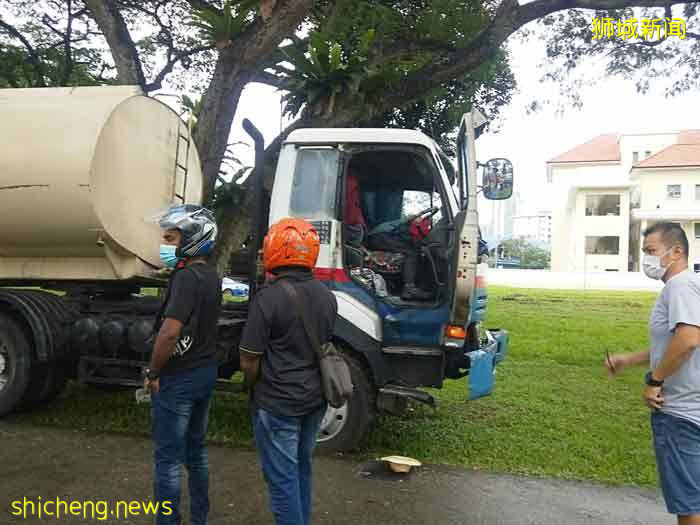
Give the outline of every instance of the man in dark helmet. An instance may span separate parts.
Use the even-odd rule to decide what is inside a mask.
[[[156,335],[150,366],[146,371],[145,388],[152,393],[152,432],[154,443],[154,499],[159,505],[156,524],[181,524],[179,508],[181,468],[184,463],[188,471],[191,525],[206,525],[209,507],[208,490],[208,461],[205,443],[210,398],[217,378],[216,347],[217,322],[221,305],[221,281],[214,268],[207,263],[205,257],[213,250],[217,234],[216,222],[210,210],[194,205],[171,206],[160,218],[159,223],[162,230],[161,260],[165,266],[174,269],[163,305],[156,319]]]

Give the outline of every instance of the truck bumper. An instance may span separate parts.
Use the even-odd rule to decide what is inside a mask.
[[[466,354],[470,362],[469,374],[467,375],[468,399],[472,400],[480,398],[490,394],[493,390],[495,370],[496,365],[504,359],[507,352],[508,342],[508,335],[506,331],[502,330],[486,330],[487,343],[483,347],[478,350],[473,351]]]

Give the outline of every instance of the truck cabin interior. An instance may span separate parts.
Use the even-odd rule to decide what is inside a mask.
[[[420,148],[388,148],[372,147],[353,151],[345,165],[343,209],[343,228],[345,264],[352,278],[375,295],[396,304],[431,306],[443,300],[447,273],[452,218],[447,207],[443,207],[443,190],[439,173],[431,156]]]

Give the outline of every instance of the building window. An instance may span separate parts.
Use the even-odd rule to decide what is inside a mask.
[[[620,216],[620,194],[607,194],[605,195],[586,195],[586,216]]]
[[[637,151],[633,152],[632,157],[633,163],[637,163],[639,160],[639,152],[635,152]]]
[[[667,198],[670,199],[680,199],[681,197],[681,185],[679,184],[675,184],[671,185],[667,185]]]
[[[695,198],[696,200],[700,200],[700,184],[696,184],[695,187]]]
[[[695,273],[700,273],[700,264],[696,263],[694,263],[693,268]]]
[[[695,224],[694,222],[694,233],[695,239],[700,239],[700,223],[696,222]]]
[[[586,236],[586,255],[619,255],[619,236]]]
[[[651,151],[647,150],[646,152],[645,150],[645,158],[647,158],[651,156]]]

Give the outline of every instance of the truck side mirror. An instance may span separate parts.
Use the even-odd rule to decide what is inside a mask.
[[[499,158],[495,158],[490,160],[483,165],[483,181],[482,185],[483,189],[484,197],[490,200],[504,200],[510,198],[513,192],[513,164],[507,159]]]

